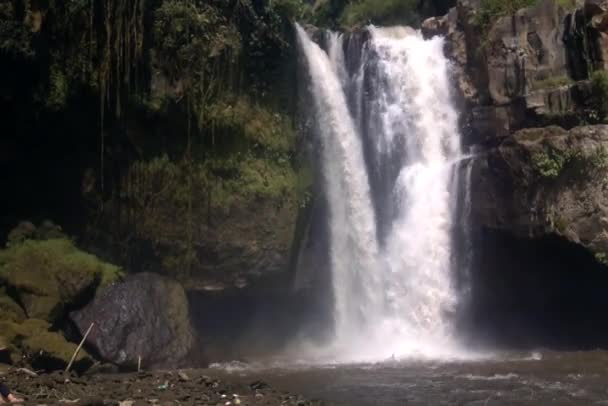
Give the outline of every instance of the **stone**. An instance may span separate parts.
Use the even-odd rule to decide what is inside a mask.
[[[11,349],[11,355],[19,359],[22,357],[36,369],[49,370],[55,370],[64,369],[69,362],[77,347],[76,345],[67,341],[60,333],[56,332],[50,331],[50,325],[46,320],[28,319],[22,323],[6,322],[0,322],[0,330],[5,338],[9,343],[9,349]],[[93,364],[93,360],[85,350],[81,349],[75,360],[74,369],[83,371]]]
[[[193,333],[189,318],[188,303],[184,289],[178,282],[156,274],[142,273],[128,277],[125,281],[110,286],[99,292],[91,303],[82,309],[74,312],[70,316],[83,335],[93,321],[95,325],[86,342],[104,359],[120,365],[135,367],[140,356],[145,367],[174,367],[179,365],[189,353],[193,342]]]
[[[25,319],[25,313],[23,309],[10,297],[6,294],[3,288],[0,288],[0,321],[7,321],[20,322]]]
[[[34,237],[36,230],[36,228],[34,224],[28,221],[23,221],[10,231],[7,237],[7,245],[17,244]]]
[[[444,35],[446,54],[451,59],[455,86],[455,99],[462,114],[461,123],[465,144],[481,143],[494,145],[497,141],[522,128],[554,123],[571,127],[576,124],[575,115],[581,116],[590,100],[588,85],[589,61],[597,68],[607,67],[604,61],[608,61],[608,31],[602,21],[604,3],[599,0],[585,6],[596,20],[595,25],[586,23],[583,8],[567,11],[552,0],[542,0],[529,7],[520,9],[512,15],[506,15],[495,19],[490,26],[482,30],[476,23],[476,17],[480,4],[478,0],[459,0],[456,7],[450,10],[445,16],[428,19],[423,23],[423,32],[426,37],[439,34]]]
[[[608,11],[608,1],[604,0],[585,0],[584,5],[584,10],[587,17],[593,17],[597,15],[600,15]]]
[[[556,76],[567,76],[567,63],[563,48],[562,38],[565,28],[562,23],[565,16],[563,9],[553,0],[543,0],[534,6],[518,11],[514,18],[507,16],[501,18],[493,25],[486,53],[489,80],[488,87],[493,101],[497,104],[509,103],[515,97],[524,94],[533,82]]]
[[[576,127],[568,131],[556,126],[526,129],[517,132],[477,159],[472,172],[472,212],[476,222],[486,228],[507,231],[513,235],[524,238],[535,238],[550,235],[558,235],[573,243],[578,244],[601,257],[608,255],[608,193],[608,178],[605,174],[608,167],[608,125]]]
[[[425,38],[431,38],[435,36],[444,36],[448,34],[448,16],[447,15],[440,17],[432,17],[427,19],[422,22],[421,27],[421,32]]]
[[[74,306],[80,306],[92,298],[98,286],[118,277],[120,268],[100,261],[95,257],[80,250],[67,238],[43,240],[27,240],[14,244],[2,251],[3,261],[3,270],[0,274],[0,282],[10,290],[18,303],[22,305],[27,317],[45,320],[52,324],[65,316],[65,309]]]

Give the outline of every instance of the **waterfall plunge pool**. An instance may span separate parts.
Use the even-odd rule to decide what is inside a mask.
[[[421,361],[402,361],[368,364],[310,366],[305,364],[287,366],[279,364],[250,364],[229,363],[213,366],[211,373],[226,376],[235,381],[252,382],[257,379],[261,379],[277,389],[301,394],[308,398],[324,400],[339,405],[365,406],[378,405],[509,405],[595,405],[606,404],[608,377],[605,370],[608,363],[608,351],[569,352],[535,351],[535,352],[495,354],[492,358],[469,361],[445,361],[441,362]]]

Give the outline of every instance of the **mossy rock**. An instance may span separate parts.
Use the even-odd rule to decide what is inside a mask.
[[[21,363],[23,357],[21,347],[21,342],[32,335],[47,332],[50,326],[49,323],[43,320],[33,319],[26,319],[23,323],[19,323],[8,321],[0,321],[0,341],[3,346],[7,346],[10,354],[10,359],[13,364]]]
[[[6,343],[11,347],[15,348],[19,347],[22,340],[33,335],[48,331],[50,325],[47,321],[36,319],[27,319],[21,323],[6,321],[0,322],[0,337],[2,337],[2,341]]]
[[[25,312],[13,299],[6,295],[3,289],[0,289],[0,321],[7,321],[20,322],[25,319]]]
[[[44,320],[34,319],[27,319],[23,323],[5,322],[0,322],[0,329],[3,341],[7,342],[11,355],[12,363],[26,362],[36,369],[50,370],[63,369],[67,366],[77,346],[67,341],[60,333],[49,331],[51,325]],[[74,367],[78,370],[83,370],[93,365],[93,360],[82,348],[75,360]]]
[[[26,240],[0,251],[0,282],[10,287],[17,294],[18,300],[23,304],[27,317],[41,319],[54,323],[58,318],[62,317],[66,308],[71,305],[84,304],[93,297],[97,287],[107,285],[121,276],[121,272],[118,267],[102,262],[94,256],[77,249],[69,239],[34,240]]]
[[[48,370],[65,369],[76,349],[78,345],[68,342],[61,334],[53,332],[48,331],[28,337],[22,341],[21,347],[29,362],[33,367]],[[83,370],[89,368],[94,362],[87,352],[81,349],[76,357],[73,365],[75,370]]]

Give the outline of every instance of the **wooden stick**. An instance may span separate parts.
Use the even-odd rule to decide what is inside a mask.
[[[90,327],[89,327],[75,351],[70,361],[65,370],[66,374],[70,369],[78,354],[87,338],[91,331],[95,323],[91,323]]]
[[[141,356],[138,356],[138,363],[137,372],[141,372]]]
[[[38,375],[37,373],[26,368],[20,368],[16,370],[18,371],[16,372],[21,372],[33,377],[37,377]]]

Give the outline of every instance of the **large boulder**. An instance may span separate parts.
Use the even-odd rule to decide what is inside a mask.
[[[193,337],[189,316],[187,298],[183,287],[177,282],[157,274],[141,273],[129,277],[123,282],[112,285],[98,293],[94,300],[84,308],[71,314],[71,317],[83,335],[92,323],[96,323],[87,340],[87,344],[106,360],[124,366],[135,365],[140,356],[145,367],[173,367],[182,363],[192,347]]]
[[[67,308],[84,304],[93,297],[97,287],[108,283],[120,276],[120,269],[78,249],[70,240],[63,238],[45,240],[14,240],[9,247],[0,251],[0,285],[7,286],[24,309],[27,317],[45,320],[53,324],[63,317]]]
[[[553,234],[558,235],[591,251],[600,259],[605,260],[608,252],[608,178],[605,173],[608,168],[608,125],[575,127],[570,132],[558,127],[535,128],[522,130],[505,139],[500,145],[477,159],[472,175],[473,195],[473,215],[480,225],[491,229],[504,230],[516,236],[535,238]]]

